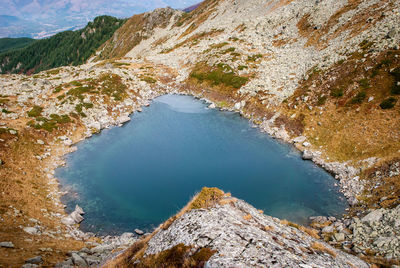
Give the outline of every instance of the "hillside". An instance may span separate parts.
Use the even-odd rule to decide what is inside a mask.
[[[306,152],[305,158],[312,159],[336,174],[334,165],[323,165],[323,162],[344,163],[357,169],[370,167],[397,159],[400,146],[397,132],[391,130],[400,128],[398,93],[399,43],[398,16],[394,8],[399,6],[399,1],[329,1],[320,3],[293,1],[289,2],[273,1],[264,4],[259,1],[204,1],[195,11],[179,15],[178,21],[175,17],[167,27],[155,30],[125,55],[127,59],[140,59],[170,67],[178,73],[177,77],[185,91],[223,104],[223,108],[233,108],[242,111],[243,115],[255,121],[270,134],[290,142],[299,135],[306,137],[295,144],[299,149]],[[109,51],[108,55],[121,57],[129,48],[121,44],[133,44],[116,33],[113,38],[119,42],[105,43],[104,51]],[[357,203],[355,196],[362,194],[361,184],[368,184],[368,189],[378,182],[362,173],[359,185],[355,187],[346,186],[352,203]],[[397,194],[381,188],[389,195],[384,204],[391,206],[398,204]],[[339,175],[342,184],[346,184],[358,173],[348,170]],[[125,36],[137,35],[124,26],[118,31],[125,32]],[[372,194],[367,198],[373,206],[378,197]]]
[[[0,129],[0,188],[5,189],[0,197],[1,209],[0,241],[12,241],[14,248],[0,247],[0,263],[18,268],[28,259],[41,254],[43,265],[51,266],[60,261],[65,265],[96,265],[107,260],[109,267],[151,266],[167,260],[173,266],[203,266],[207,262],[213,267],[235,265],[259,266],[266,265],[310,267],[314,266],[363,267],[366,262],[386,267],[400,264],[400,131],[400,55],[400,0],[327,0],[323,1],[239,0],[207,0],[188,13],[168,8],[133,16],[96,50],[97,57],[81,65],[63,67],[34,75],[8,74],[0,76],[2,87],[0,102],[2,125]],[[78,224],[65,214],[53,168],[65,163],[62,156],[75,149],[72,145],[108,127],[120,125],[130,120],[129,115],[148,105],[153,98],[167,93],[191,95],[209,102],[211,108],[238,112],[270,136],[291,144],[302,152],[303,159],[315,162],[333,175],[351,206],[343,218],[314,217],[308,228],[272,218],[246,204],[214,189],[210,194],[194,200],[178,214],[141,240],[133,239],[130,232],[119,237],[99,239],[78,230]],[[42,65],[20,67],[21,71],[38,72]],[[60,223],[67,218],[71,224]],[[75,55],[73,50],[63,55]]]
[[[13,50],[19,49],[27,46],[35,41],[34,39],[28,38],[1,38],[0,41],[0,53],[3,53],[8,51]]]
[[[107,40],[111,37],[115,30],[119,28],[125,21],[109,16],[102,16],[96,18],[83,29],[76,31],[67,31],[59,33],[47,39],[39,40],[24,48],[15,51],[11,51],[0,54],[0,73],[36,73],[45,70],[61,66],[70,65],[78,65],[83,63]]]

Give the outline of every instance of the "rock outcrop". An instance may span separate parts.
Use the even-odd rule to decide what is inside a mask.
[[[190,248],[187,254],[196,260],[200,260],[197,253],[206,249],[211,252],[206,259],[201,259],[205,267],[369,267],[365,262],[353,256],[336,249],[316,238],[312,230],[284,221],[266,215],[245,202],[232,197],[215,188],[205,188],[189,204],[185,209],[162,225],[151,235],[138,242],[120,256],[108,263],[108,267],[121,264],[122,259],[127,260],[133,266],[156,264],[162,257],[164,262],[172,261],[164,255],[170,255],[172,250]],[[191,258],[187,256],[183,258]]]
[[[70,214],[62,219],[61,220],[62,223],[66,225],[72,225],[81,223],[84,219],[82,215],[84,215],[84,212],[82,208],[77,205],[76,204],[75,210]]]

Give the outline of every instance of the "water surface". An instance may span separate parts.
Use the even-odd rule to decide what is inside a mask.
[[[298,152],[288,145],[280,143],[255,128],[245,119],[234,113],[208,109],[205,103],[188,96],[166,95],[154,100],[150,106],[132,116],[132,121],[122,127],[105,130],[102,133],[80,143],[77,151],[67,156],[67,166],[56,170],[62,184],[70,193],[63,197],[70,212],[77,203],[86,211],[85,220],[81,225],[83,230],[104,234],[111,234],[131,231],[135,228],[150,230],[171,216],[186,204],[194,194],[204,186],[217,187],[237,197],[245,200],[267,214],[300,223],[305,223],[308,217],[314,215],[330,215],[337,216],[343,213],[347,202],[334,185],[335,181],[329,174],[309,161],[303,161]]]

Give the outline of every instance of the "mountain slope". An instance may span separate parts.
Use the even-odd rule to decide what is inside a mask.
[[[1,73],[33,73],[48,69],[72,64],[73,65],[83,64],[103,43],[111,37],[115,30],[122,25],[124,21],[110,16],[102,16],[96,18],[94,21],[89,23],[84,29],[76,31],[70,31],[62,32],[50,38],[37,41],[27,47],[21,49],[0,54],[0,69]]]
[[[2,53],[6,52],[10,50],[14,50],[22,48],[27,46],[35,41],[34,39],[28,38],[1,38],[0,41],[0,53]]]
[[[171,23],[173,23],[182,12],[169,8],[161,8],[150,12],[132,16],[121,28],[116,31],[112,38],[105,43],[100,49],[99,59],[104,59],[123,56],[142,41],[153,35],[156,28],[162,29],[167,27]]]
[[[400,40],[399,17],[400,0],[317,1],[207,0],[192,12],[183,15],[177,20],[172,20],[166,28],[154,30],[153,34],[132,47],[123,60],[144,60],[149,64],[168,67],[177,76],[172,79],[177,85],[178,91],[212,100],[217,107],[238,111],[271,135],[291,143],[303,153],[303,158],[319,164],[334,175],[351,205],[351,213],[363,213],[368,209],[384,208],[393,209],[400,204],[400,173],[387,170],[397,170],[400,148],[399,136],[400,90]],[[386,258],[396,258],[392,252],[397,245],[371,253],[365,245],[358,245],[360,239],[354,242],[358,252],[383,257],[378,261],[385,264]],[[113,36],[120,45],[126,43],[123,36]],[[111,50],[119,50],[118,45],[105,44]],[[377,243],[378,237],[371,237],[368,243]],[[134,31],[124,36],[133,36],[138,33]]]

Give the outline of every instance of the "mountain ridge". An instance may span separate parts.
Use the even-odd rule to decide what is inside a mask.
[[[0,73],[33,73],[52,68],[68,65],[70,64],[75,65],[81,64],[94,54],[98,47],[104,43],[125,21],[109,16],[102,16],[96,18],[93,22],[89,22],[85,28],[75,31],[66,31],[55,35],[47,39],[39,40],[23,48],[14,51],[10,51],[0,54]]]

